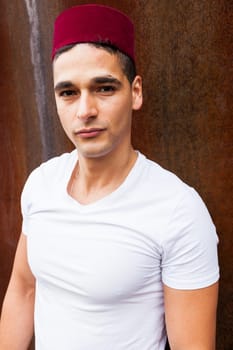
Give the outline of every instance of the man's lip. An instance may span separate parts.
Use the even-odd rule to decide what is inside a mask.
[[[78,136],[82,138],[90,138],[95,137],[102,133],[105,129],[106,128],[84,128],[86,129],[81,129],[74,133]]]
[[[99,132],[105,130],[104,128],[84,128],[86,129],[77,130],[79,131],[75,132],[77,135],[82,134],[86,134],[94,132]]]

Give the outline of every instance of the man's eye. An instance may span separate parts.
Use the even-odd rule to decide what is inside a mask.
[[[61,91],[59,95],[59,96],[64,97],[69,97],[75,95],[76,95],[76,91],[72,90],[63,90],[65,91]]]
[[[107,86],[102,86],[97,89],[98,92],[102,93],[109,94],[113,93],[116,89],[114,86],[106,85]]]

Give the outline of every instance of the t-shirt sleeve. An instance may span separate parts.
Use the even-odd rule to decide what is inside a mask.
[[[162,260],[161,262],[163,283],[172,288],[179,289],[196,289],[206,287],[216,282],[219,277],[219,271],[217,251],[218,239],[215,228],[208,211],[202,200],[195,190],[189,189],[179,202],[173,212],[169,221],[168,228],[162,244]]]

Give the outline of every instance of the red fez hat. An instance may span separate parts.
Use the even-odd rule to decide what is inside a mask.
[[[58,49],[70,44],[96,42],[109,44],[114,46],[134,60],[134,27],[132,22],[126,15],[118,10],[107,6],[94,4],[75,6],[68,9],[63,12],[56,18],[54,28],[53,46],[52,53],[52,57],[53,59]]]

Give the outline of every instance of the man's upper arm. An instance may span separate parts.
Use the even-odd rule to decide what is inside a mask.
[[[216,313],[218,294],[218,282],[208,287],[194,290],[182,290],[174,289],[164,285],[165,318],[169,342],[172,350],[215,350],[215,344]]]
[[[172,350],[215,350],[215,344],[216,310],[217,305],[218,285],[219,271],[217,249],[218,239],[215,228],[207,209],[200,197],[194,190],[190,190],[183,196],[173,212],[168,225],[166,233],[162,242],[162,279],[164,286],[165,315],[168,337]]]
[[[19,239],[15,256],[13,268],[11,277],[9,287],[18,287],[28,289],[34,288],[35,282],[35,280],[28,263],[27,254],[27,237],[22,233]]]

